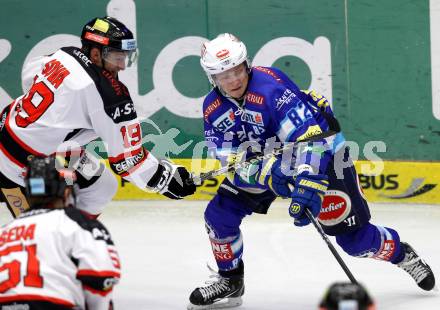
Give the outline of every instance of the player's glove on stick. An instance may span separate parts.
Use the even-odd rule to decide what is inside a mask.
[[[159,163],[158,169],[151,179],[148,183],[148,185],[152,190],[160,193],[169,198],[174,199],[181,199],[189,195],[192,195],[196,191],[196,187],[193,182],[190,181],[191,177],[190,173],[186,169],[185,167],[176,165],[166,160],[161,160]]]
[[[262,165],[258,178],[259,182],[265,185],[271,189],[276,195],[286,198],[291,197],[291,190],[289,186],[294,184],[293,174],[293,170],[290,169],[290,163],[283,163],[281,156],[273,156]]]
[[[295,220],[293,225],[300,226],[305,226],[311,223],[305,212],[306,207],[310,210],[314,217],[318,216],[321,208],[323,198],[328,185],[328,177],[323,174],[311,174],[308,170],[297,175],[291,197],[292,199],[289,209],[289,213]]]
[[[283,163],[281,156],[276,156],[274,155],[262,161],[249,162],[235,172],[241,181],[251,185],[257,185],[263,188],[272,190],[277,195],[286,198],[291,197],[291,191],[289,184],[293,185],[294,181],[292,176],[294,171],[290,169],[290,164]]]

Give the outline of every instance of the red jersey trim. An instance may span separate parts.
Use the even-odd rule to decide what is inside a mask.
[[[10,121],[11,114],[9,114],[5,122],[5,127],[8,131],[8,132],[15,142],[21,146],[19,147],[21,147],[28,152],[38,156],[45,156],[45,154],[38,152],[26,144],[19,138],[15,134],[10,126],[9,119]],[[15,102],[15,100],[11,105],[11,110],[15,108],[14,106]]]
[[[78,276],[86,276],[105,277],[113,277],[120,278],[120,273],[113,271],[104,270],[102,271],[91,270],[81,269],[83,270],[78,270],[77,275]]]
[[[97,290],[88,286],[84,285],[83,284],[83,289],[88,291],[94,294],[96,294],[104,297],[108,295],[108,294],[112,292],[112,289],[110,289],[106,291]]]
[[[69,301],[57,298],[46,296],[41,295],[25,294],[22,295],[18,294],[19,295],[15,295],[6,297],[0,297],[0,303],[4,302],[25,301],[45,301],[73,308],[75,305],[73,304]]]
[[[145,153],[145,157],[147,157],[149,153],[145,148],[141,147],[135,150],[122,153],[116,156],[112,157],[109,156],[108,159],[110,163],[115,163],[125,159],[125,158],[134,156],[141,152],[143,149]]]
[[[133,151],[123,153],[118,155],[114,157],[108,157],[108,159],[110,163],[113,167],[113,169],[119,176],[123,177],[127,176],[131,174],[141,166],[144,161],[148,158],[149,154],[148,150],[147,150],[143,147]],[[144,156],[137,162],[132,166],[132,164],[126,164],[127,168],[131,166],[128,170],[123,167],[124,163],[128,161],[127,160],[132,158],[141,154],[142,153],[142,151]],[[119,169],[117,168],[120,164],[121,166]]]
[[[0,151],[11,161],[21,168],[25,168],[25,165],[24,165],[20,162],[15,159],[4,147],[0,142]]]

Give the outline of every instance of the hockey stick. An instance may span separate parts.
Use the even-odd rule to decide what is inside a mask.
[[[293,148],[298,146],[300,143],[317,141],[334,135],[340,131],[340,127],[339,123],[334,116],[326,112],[320,110],[320,113],[325,119],[329,127],[327,131],[314,135],[310,136],[298,141],[284,144],[281,148],[275,148],[273,152],[266,154],[258,154],[250,157],[244,161],[240,162],[233,162],[221,168],[197,175],[192,175],[192,178],[188,180],[188,183],[192,183],[196,185],[200,185],[206,180],[214,178],[218,176],[223,175],[229,172],[240,169],[244,167],[250,163],[262,161],[271,157],[281,154],[285,151]]]
[[[293,148],[298,146],[300,143],[316,141],[325,138],[329,137],[336,134],[336,131],[328,130],[328,131],[315,135],[314,135],[309,138],[301,140],[296,142],[283,144],[283,147],[275,148],[273,152],[266,154],[260,154],[254,155],[241,162],[233,162],[221,168],[197,175],[193,175],[192,182],[197,185],[202,185],[203,181],[214,178],[244,167],[250,163],[263,161],[273,156],[281,154],[285,151]]]
[[[335,258],[347,276],[353,284],[358,284],[357,280],[355,278],[341,257],[325,233],[320,225],[317,221],[313,216],[309,209],[306,208],[305,211],[307,216],[323,239],[332,253]]]
[[[198,176],[193,176],[191,181],[196,185],[200,185],[203,181],[235,170],[243,167],[251,162],[260,161],[272,156],[281,154],[284,151],[297,146],[299,143],[316,141],[334,135],[340,131],[340,127],[338,121],[331,115],[321,111],[321,115],[325,118],[330,128],[325,132],[315,135],[309,137],[297,142],[287,144],[275,150],[271,153],[262,155],[261,154],[252,156],[245,161],[237,163],[232,163],[222,168],[205,173],[203,173]],[[358,283],[349,269],[319,224],[308,209],[305,210],[307,216],[313,224],[320,235],[345,273],[353,284],[357,284]]]

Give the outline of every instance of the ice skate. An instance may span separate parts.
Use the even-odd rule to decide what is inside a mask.
[[[405,253],[405,257],[401,262],[396,265],[410,274],[412,278],[416,281],[417,285],[424,290],[428,291],[432,290],[435,286],[435,278],[433,273],[429,265],[422,259],[418,255],[412,247],[408,243],[401,242],[402,249]]]
[[[190,295],[190,302],[187,308],[188,310],[209,309],[220,309],[237,307],[242,304],[242,299],[241,297],[244,293],[243,269],[242,265],[236,270],[221,272],[217,273],[210,268],[213,273],[209,278],[217,278],[211,281],[207,281],[208,286],[196,288]]]

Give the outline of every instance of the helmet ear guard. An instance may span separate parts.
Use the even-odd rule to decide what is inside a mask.
[[[224,33],[219,35],[214,39],[203,44],[201,51],[200,63],[210,82],[214,87],[218,86],[214,79],[214,75],[224,72],[243,63],[245,63],[249,74],[251,67],[251,63],[248,57],[246,46],[238,38],[231,34],[227,33]]]
[[[64,166],[57,157],[53,156],[43,157],[32,156],[29,160],[25,177],[25,193],[27,198],[40,204],[48,203],[57,199],[64,199],[65,191],[68,186],[73,184],[76,179],[76,175],[74,171],[66,168]]]

